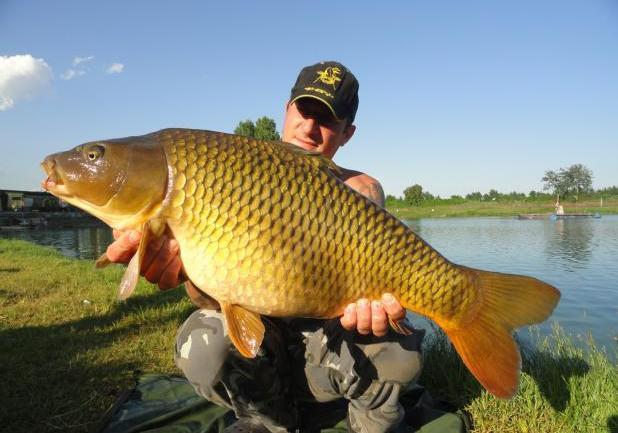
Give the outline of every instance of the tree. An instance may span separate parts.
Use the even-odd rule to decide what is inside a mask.
[[[571,194],[577,202],[580,194],[592,192],[592,171],[581,164],[575,164],[565,168],[560,168],[557,172],[552,170],[547,170],[541,180],[544,184],[543,189],[551,191],[555,195],[564,197]]]
[[[255,137],[255,126],[253,122],[251,120],[247,119],[247,120],[239,122],[238,126],[234,129],[234,134],[246,136],[251,137]]]
[[[279,134],[276,129],[276,124],[274,120],[265,116],[264,116],[256,120],[255,127],[255,138],[263,140],[280,140],[281,138]]]
[[[566,177],[569,181],[572,186],[571,190],[575,196],[575,200],[577,201],[580,194],[585,193],[583,194],[592,192],[592,171],[583,165],[581,164],[575,164],[566,169]]]
[[[434,200],[435,198],[431,193],[427,191],[423,191],[422,196],[423,196],[423,200]]]
[[[386,197],[385,202],[385,206],[388,207],[398,205],[400,205],[402,201],[401,199],[393,195],[389,194]]]
[[[416,184],[412,186],[405,189],[403,193],[404,194],[404,198],[407,203],[411,205],[418,205],[423,199],[423,190],[421,185]]]
[[[507,196],[507,199],[511,201],[518,201],[523,200],[527,197],[526,196],[524,193],[520,193],[515,191],[511,191]]]
[[[236,134],[246,136],[262,140],[281,140],[280,136],[276,129],[276,124],[274,120],[268,117],[264,116],[259,118],[258,118],[255,124],[249,119],[240,122],[233,132]]]
[[[489,193],[486,193],[482,195],[483,200],[490,201],[495,201],[499,198],[501,194],[496,190],[494,189],[490,189]]]
[[[468,200],[481,201],[482,199],[482,194],[479,192],[473,192],[466,195],[466,199]]]

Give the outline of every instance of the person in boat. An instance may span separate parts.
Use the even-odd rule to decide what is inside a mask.
[[[559,200],[559,196],[555,204],[555,214],[558,215],[564,215],[564,211],[563,207],[560,203]]]

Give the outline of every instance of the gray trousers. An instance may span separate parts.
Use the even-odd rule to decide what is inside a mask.
[[[398,426],[405,414],[398,398],[420,375],[422,360],[420,348],[424,333],[420,330],[406,337],[391,331],[385,337],[365,336],[344,330],[338,320],[291,320],[263,318],[266,329],[264,340],[256,358],[248,359],[239,354],[230,340],[220,312],[203,309],[194,312],[181,327],[177,336],[175,361],[199,395],[219,405],[233,409],[237,417],[253,417],[273,432],[294,430],[314,431],[331,426],[347,416],[348,426],[353,432],[378,433],[390,431]]]

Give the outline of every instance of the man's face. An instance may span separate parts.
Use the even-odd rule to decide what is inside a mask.
[[[307,150],[318,152],[329,158],[333,157],[339,148],[351,138],[355,130],[355,125],[348,125],[345,120],[338,121],[326,105],[318,100],[311,98],[302,98],[287,106],[283,129],[283,141],[289,142]]]

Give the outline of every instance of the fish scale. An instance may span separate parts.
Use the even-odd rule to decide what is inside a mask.
[[[323,169],[323,162],[316,156],[281,148],[269,142],[262,142],[239,136],[215,135],[200,138],[201,132],[170,131],[159,136],[173,171],[171,206],[162,213],[170,217],[168,223],[182,247],[181,254],[188,276],[216,299],[226,299],[260,313],[270,315],[297,315],[315,317],[331,317],[341,314],[345,305],[361,296],[376,299],[388,290],[398,296],[421,301],[415,309],[421,314],[453,317],[461,306],[461,301],[472,302],[475,294],[462,284],[453,285],[453,279],[445,280],[446,286],[437,285],[435,278],[420,278],[423,266],[431,276],[434,268],[449,269],[449,264],[396,219],[337,180],[332,172]],[[391,245],[410,245],[419,258],[405,266],[406,255]],[[290,295],[285,304],[272,303],[271,293],[283,290]],[[240,197],[244,219],[238,220],[239,209],[233,209],[232,196]],[[292,237],[291,213],[303,222]],[[199,179],[207,178],[206,189],[196,188]],[[242,260],[243,265],[232,280],[229,270],[237,268]],[[197,163],[206,160],[207,175]],[[334,303],[322,302],[326,291]],[[307,293],[322,293],[311,300],[306,298]],[[346,234],[351,249],[341,243]],[[393,284],[399,280],[405,285],[398,287]],[[459,303],[449,302],[449,298],[458,299]],[[395,279],[393,269],[399,270]],[[349,266],[358,261],[359,266]]]
[[[468,368],[490,393],[506,399],[517,391],[521,358],[511,332],[517,327],[546,320],[559,300],[559,292],[552,286],[533,278],[474,269],[451,263],[394,216],[339,180],[340,171],[333,162],[289,144],[258,140],[217,132],[183,129],[167,129],[143,136],[91,142],[46,158],[42,165],[49,177],[42,184],[51,193],[95,215],[117,230],[141,229],[143,238],[120,283],[120,299],[128,298],[136,284],[149,240],[170,231],[178,242],[183,267],[193,286],[205,295],[197,300],[207,309],[220,305],[230,338],[242,355],[255,356],[263,339],[264,327],[260,316],[332,318],[342,314],[345,306],[362,298],[380,299],[386,291],[395,296],[403,307],[431,318],[444,330]],[[402,325],[392,322],[393,330],[404,332]],[[96,265],[110,263],[104,255]]]

